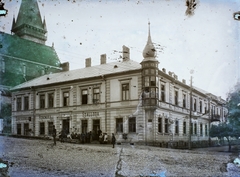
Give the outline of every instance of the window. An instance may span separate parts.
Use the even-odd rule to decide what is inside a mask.
[[[147,75],[145,78],[145,87],[149,87],[149,77]]]
[[[130,118],[129,119],[129,132],[136,132],[136,118],[134,117]]]
[[[202,101],[199,102],[200,113],[202,113]]]
[[[24,97],[24,110],[28,110],[29,108],[29,97]]]
[[[51,135],[53,134],[53,122],[48,122],[48,134]]]
[[[179,121],[177,121],[179,120],[175,121],[175,134],[179,134]]]
[[[158,118],[158,132],[162,133],[162,118]]]
[[[82,90],[82,104],[88,104],[88,93],[87,89],[83,89],[85,90]]]
[[[125,83],[127,84],[122,84],[122,100],[124,101],[125,100],[129,100],[129,83]]]
[[[69,92],[63,92],[63,106],[69,106]]]
[[[161,85],[161,101],[165,102],[166,101],[165,98],[165,85]]]
[[[193,133],[193,123],[191,123],[191,127],[190,132],[191,136]]]
[[[179,91],[175,90],[175,98],[174,96],[175,101],[175,105],[178,105],[178,92]]]
[[[123,118],[116,118],[116,131],[119,132],[123,132]]]
[[[40,95],[40,109],[46,108],[45,107],[45,95],[43,94],[44,95]]]
[[[197,132],[197,123],[194,123],[194,133],[196,136]]]
[[[196,99],[194,97],[193,102],[193,110],[196,111]]]
[[[168,133],[169,132],[168,127],[168,119],[166,118],[165,117],[164,122],[165,133]]]
[[[205,124],[205,136],[208,136],[208,131],[207,124]]]
[[[23,98],[19,97],[17,99],[17,111],[20,111],[22,108],[22,99]]]
[[[151,85],[149,86],[156,86],[156,77],[155,76],[151,76],[150,79],[150,83]]]
[[[183,108],[186,108],[186,94],[183,94]]]
[[[1,71],[4,73],[5,73],[5,61],[3,60],[1,61],[2,65]]]
[[[44,135],[45,133],[45,123],[44,122],[40,122],[40,135]]]
[[[201,122],[200,124],[200,136],[204,135],[203,134],[203,127]]]
[[[186,134],[186,122],[184,120],[183,125],[183,134]]]
[[[53,93],[49,93],[48,96],[48,106],[49,108],[53,108],[54,104],[54,94]]]
[[[96,103],[94,104],[99,103],[100,99],[100,89],[98,88],[94,88],[93,91],[93,103]]]

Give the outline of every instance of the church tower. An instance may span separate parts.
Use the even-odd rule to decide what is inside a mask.
[[[22,38],[32,41],[42,44],[44,44],[47,39],[46,33],[47,33],[45,18],[42,22],[40,11],[38,5],[37,0],[22,0],[22,1],[18,15],[16,22],[14,17],[11,31],[16,35]]]

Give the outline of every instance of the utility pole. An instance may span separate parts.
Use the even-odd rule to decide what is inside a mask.
[[[192,123],[192,76],[191,76],[190,83],[190,106],[189,121],[189,138],[188,145],[188,149],[191,150],[191,137]],[[193,71],[191,71],[191,73],[192,75]]]

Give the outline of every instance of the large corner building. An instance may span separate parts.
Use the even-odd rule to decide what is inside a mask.
[[[130,59],[130,49],[123,45],[123,60],[119,62],[106,63],[106,54],[101,55],[100,60],[100,65],[95,66],[91,66],[91,58],[86,59],[86,64],[85,68],[64,72],[45,75],[19,85],[13,88],[12,107],[12,133],[22,135],[27,134],[33,136],[47,136],[52,134],[52,125],[56,126],[57,132],[64,130],[71,132],[79,133],[92,131],[93,135],[93,140],[98,140],[98,134],[99,130],[108,134],[115,133],[118,142],[126,142],[152,144],[163,146],[167,143],[171,142],[173,146],[186,146],[190,136],[193,144],[208,144],[209,136],[209,128],[212,122],[219,121],[225,121],[225,116],[227,112],[224,100],[212,94],[186,84],[185,80],[179,81],[177,75],[165,69],[159,69],[160,64],[155,55],[155,49],[150,36],[150,23],[147,43],[143,51],[143,60],[139,63]]]

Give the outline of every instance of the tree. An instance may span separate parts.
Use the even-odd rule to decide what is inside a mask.
[[[223,122],[218,124],[219,125],[212,125],[212,127],[210,129],[210,136],[213,137],[218,137],[219,139],[226,138],[228,142],[229,150],[230,152],[233,139],[234,140],[239,139],[240,135],[240,83],[237,83],[233,89],[228,95],[227,100],[228,114],[227,118],[227,122]]]

